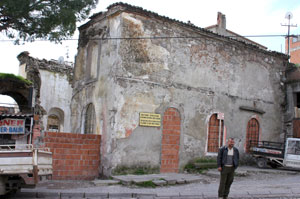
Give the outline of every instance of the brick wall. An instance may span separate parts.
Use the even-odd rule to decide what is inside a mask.
[[[44,139],[45,147],[49,147],[53,155],[53,174],[52,179],[57,180],[90,180],[94,179],[99,176],[100,154],[100,135],[82,134],[67,133],[53,132],[46,132]]]
[[[298,63],[299,65],[300,61],[300,43],[299,41],[295,42],[292,42],[292,36],[290,39],[290,62],[294,63]],[[288,47],[287,43],[288,45],[287,38],[285,42],[285,48],[287,54],[287,52]]]
[[[291,58],[290,56],[290,62],[297,64],[299,64],[300,62],[300,49],[299,50],[291,51],[290,54]],[[298,47],[300,48],[300,46]]]
[[[178,173],[179,171],[178,164],[179,166],[179,154],[180,140],[181,120],[179,112],[174,108],[169,108],[164,112],[163,123],[162,145],[161,154],[161,167],[160,172],[165,173]]]

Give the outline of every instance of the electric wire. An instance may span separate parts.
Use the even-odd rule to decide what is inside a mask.
[[[155,36],[151,37],[111,37],[93,38],[89,38],[89,40],[143,40],[152,39],[150,40],[157,39],[196,39],[203,38],[203,36]],[[287,35],[282,35],[278,34],[280,35],[249,35],[241,36],[243,35],[229,36],[220,36],[227,38],[250,38],[269,37],[287,37]],[[81,37],[77,39],[73,38],[63,39],[60,41],[77,41],[81,39],[85,39],[85,37]],[[13,42],[16,40],[12,39],[0,39],[0,42]],[[44,39],[37,39],[33,41],[48,41],[50,40]],[[299,37],[300,35],[291,35],[288,37]],[[22,42],[27,42],[25,41],[19,41]]]

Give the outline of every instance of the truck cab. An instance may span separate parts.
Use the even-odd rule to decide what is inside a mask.
[[[298,138],[288,138],[286,141],[286,148],[284,157],[283,164],[285,167],[298,168],[300,168],[300,139]]]
[[[33,114],[0,114],[0,196],[8,193],[17,191],[23,187],[34,187],[41,180],[46,179],[50,179],[52,175],[52,154],[48,148],[42,147],[35,147],[32,143],[33,121]]]

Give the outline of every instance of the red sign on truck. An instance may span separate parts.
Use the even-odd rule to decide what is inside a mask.
[[[5,119],[0,120],[0,134],[24,134],[25,132],[25,121],[26,120],[22,119],[7,118]]]

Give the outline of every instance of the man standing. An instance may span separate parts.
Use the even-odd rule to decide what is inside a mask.
[[[239,153],[238,149],[234,146],[235,143],[233,138],[229,138],[227,144],[227,146],[224,146],[220,148],[218,153],[217,160],[218,169],[220,172],[220,181],[218,193],[218,197],[221,199],[227,199],[230,189],[230,187],[234,179],[234,172],[237,167],[238,167],[239,161]]]

